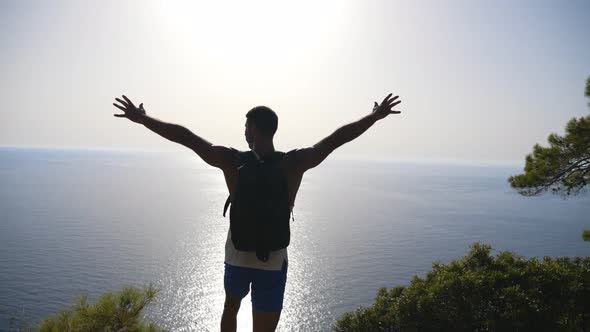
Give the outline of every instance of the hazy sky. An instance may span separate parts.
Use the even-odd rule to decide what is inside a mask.
[[[247,149],[243,133],[246,112],[255,105],[268,105],[279,114],[279,128],[274,144],[279,151],[312,145],[338,128],[369,113],[375,100],[380,101],[389,91],[401,95],[401,115],[384,118],[358,139],[342,147],[336,154],[429,159],[522,160],[535,142],[544,143],[549,132],[562,133],[568,119],[589,114],[583,92],[586,78],[590,75],[590,1],[433,1],[429,2],[365,1],[125,1],[0,1],[0,145],[111,148],[135,148],[153,150],[182,149],[137,124],[111,115],[119,112],[110,104],[123,93],[144,106],[150,116],[183,125],[214,143]]]

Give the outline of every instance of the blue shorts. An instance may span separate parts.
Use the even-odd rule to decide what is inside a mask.
[[[284,261],[280,271],[271,271],[235,266],[225,263],[224,286],[227,292],[241,300],[248,294],[251,285],[252,292],[251,297],[253,310],[260,312],[280,312],[282,308],[284,294],[287,276],[287,261]]]

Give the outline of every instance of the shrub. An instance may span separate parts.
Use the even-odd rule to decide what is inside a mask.
[[[42,332],[56,332],[69,331],[74,332],[81,331],[119,331],[134,332],[161,331],[155,324],[149,322],[145,322],[141,316],[142,310],[151,302],[159,291],[151,285],[140,289],[133,287],[126,287],[117,292],[107,293],[103,295],[97,300],[95,304],[90,304],[85,296],[79,298],[71,307],[56,314],[44,320],[40,323],[39,330]]]
[[[374,304],[343,315],[334,326],[334,331],[590,331],[590,258],[558,258],[528,259],[510,252],[502,252],[493,257],[490,246],[474,243],[466,257],[448,264],[434,263],[433,269],[423,278],[415,276],[408,287],[396,287],[388,291],[385,287],[379,291]]]

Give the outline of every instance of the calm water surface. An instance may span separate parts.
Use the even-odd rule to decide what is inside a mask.
[[[223,257],[228,221],[221,215],[227,192],[221,171],[207,166],[191,153],[146,153],[132,152],[16,149],[2,148],[0,152],[0,330],[7,330],[17,320],[36,321],[66,306],[79,294],[88,294],[92,300],[100,294],[129,284],[140,285],[152,282],[162,288],[157,300],[146,315],[172,331],[217,331],[223,304]],[[590,227],[590,199],[586,197],[565,200],[555,196],[523,198],[509,188],[505,178],[520,171],[521,166],[503,166],[343,160],[332,157],[305,175],[295,206],[295,220],[292,224],[292,243],[289,249],[289,269],[284,308],[279,327],[279,331],[326,331],[343,312],[371,304],[379,288],[408,284],[413,275],[428,272],[433,261],[447,262],[465,254],[472,242],[479,241],[490,244],[497,250],[511,250],[527,256],[569,256],[590,254],[590,244],[581,241],[581,229]],[[243,302],[238,321],[240,331],[251,331],[251,307],[249,295]]]

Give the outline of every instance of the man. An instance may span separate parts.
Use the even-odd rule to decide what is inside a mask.
[[[287,248],[272,251],[264,262],[258,259],[255,252],[248,252],[236,250],[229,231],[226,243],[224,284],[226,295],[221,324],[221,331],[236,331],[236,318],[242,298],[246,296],[252,283],[253,331],[275,331],[281,313],[287,273]],[[391,109],[402,101],[390,94],[379,104],[375,102],[372,112],[355,122],[343,126],[330,135],[311,147],[289,151],[279,162],[279,166],[286,178],[290,209],[294,206],[295,198],[304,173],[308,170],[318,165],[333,151],[340,146],[358,137],[376,122],[392,114],[402,113]],[[127,118],[134,122],[142,124],[162,137],[190,148],[209,165],[220,168],[223,172],[230,195],[234,194],[237,188],[238,170],[242,163],[237,150],[222,146],[214,145],[181,126],[160,121],[147,115],[141,103],[138,108],[124,95],[122,99],[116,98],[114,105],[125,113],[113,116]],[[278,117],[269,107],[258,106],[248,112],[245,127],[245,138],[249,147],[259,159],[263,160],[275,152],[273,137],[278,127]]]

